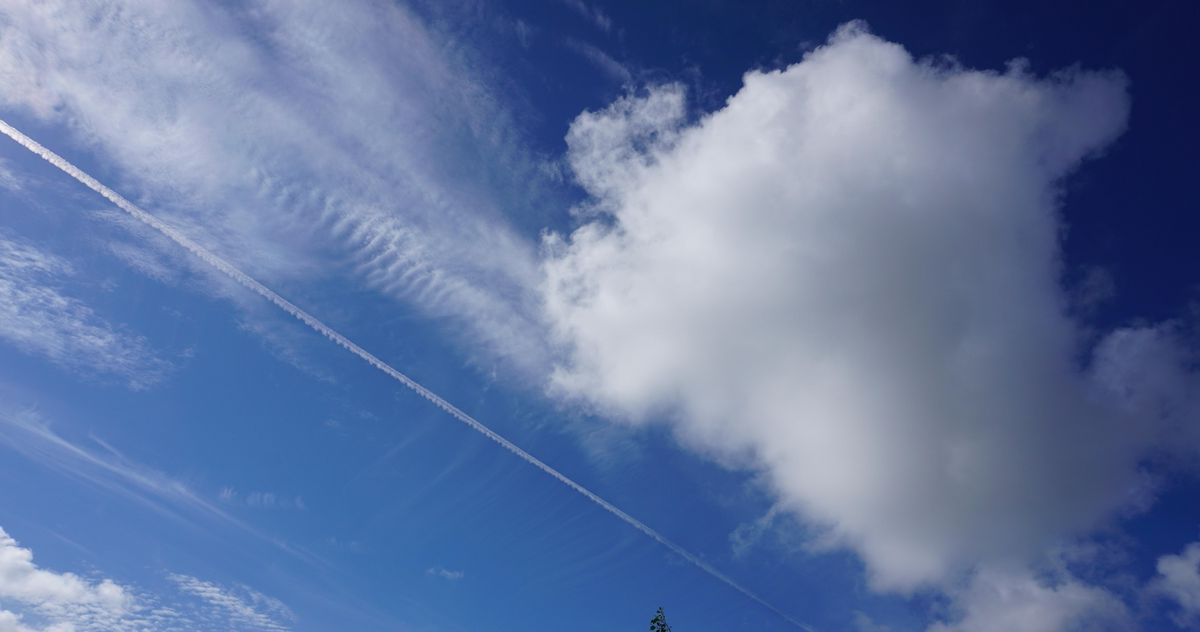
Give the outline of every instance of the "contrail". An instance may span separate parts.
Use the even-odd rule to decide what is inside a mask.
[[[136,219],[156,230],[201,260],[275,305],[285,312],[421,396],[456,419],[583,496],[701,570],[792,624],[809,632],[816,632],[813,628],[793,618],[742,586],[726,575],[612,504],[495,432],[473,417],[361,347],[291,302],[151,214],[143,210],[55,153],[0,119],[0,132],[102,196]]]

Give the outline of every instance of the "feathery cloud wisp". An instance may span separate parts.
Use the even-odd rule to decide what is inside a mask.
[[[104,320],[82,301],[59,288],[60,284],[73,275],[73,268],[66,260],[0,232],[0,339],[27,353],[40,356],[89,377],[114,377],[124,380],[134,389],[146,388],[160,380],[171,366],[157,357],[146,340]]]
[[[446,46],[445,37],[400,3],[267,2],[250,12],[194,0],[171,2],[103,0],[83,6],[64,0],[7,6],[0,21],[0,104],[60,124],[102,155],[129,187],[156,198],[156,210],[207,248],[272,281],[320,282],[337,273],[450,324],[470,344],[463,347],[480,361],[507,358],[516,371],[540,376],[548,363],[536,321],[537,245],[510,224],[507,211],[535,207],[558,186],[539,175],[545,160],[524,150],[519,128],[489,83],[486,61],[463,46]]]
[[[130,460],[99,438],[91,437],[97,449],[75,443],[58,434],[34,411],[0,407],[0,445],[4,445],[39,465],[136,502],[170,519],[190,523],[198,517],[231,526],[267,541],[300,558],[311,562],[312,558],[306,553],[293,549],[273,538],[269,538],[255,528],[233,516],[220,507],[198,495],[187,486],[163,473]]]

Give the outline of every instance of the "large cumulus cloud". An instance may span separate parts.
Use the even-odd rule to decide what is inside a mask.
[[[634,424],[665,418],[686,444],[728,464],[760,471],[781,505],[817,528],[819,545],[851,548],[862,557],[875,588],[902,591],[945,585],[975,568],[1034,560],[1055,541],[1085,532],[1124,506],[1144,501],[1148,482],[1141,468],[1171,416],[1145,418],[1146,400],[1165,401],[1179,388],[1119,383],[1151,366],[1187,381],[1168,356],[1170,329],[1149,327],[1118,332],[1095,349],[1068,313],[1060,260],[1059,182],[1123,133],[1130,103],[1121,73],[1072,70],[1037,78],[1018,62],[1003,72],[976,72],[948,62],[915,60],[904,49],[848,24],[800,62],[781,71],[749,73],[724,108],[689,126],[681,88],[657,87],[576,119],[569,133],[570,160],[580,183],[592,194],[591,219],[570,235],[549,235],[543,289],[546,309],[566,356],[554,376],[554,388]]]

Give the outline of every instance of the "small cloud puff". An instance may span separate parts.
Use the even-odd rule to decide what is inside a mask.
[[[450,581],[457,581],[463,579],[465,575],[464,571],[454,570],[450,570],[440,567],[432,567],[426,570],[426,575],[443,579]]]

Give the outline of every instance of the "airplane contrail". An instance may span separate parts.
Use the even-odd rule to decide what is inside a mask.
[[[0,119],[0,132],[105,198],[136,219],[154,229],[201,260],[273,304],[285,312],[424,398],[456,419],[583,496],[701,570],[792,624],[809,632],[816,632],[813,628],[796,620],[758,596],[709,564],[668,539],[656,531],[495,432],[479,421],[339,333],[335,330],[223,259],[131,202],[57,154]]]

